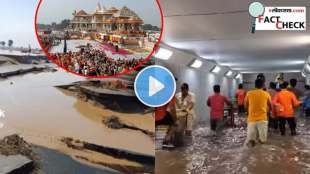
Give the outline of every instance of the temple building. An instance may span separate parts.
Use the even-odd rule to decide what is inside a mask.
[[[73,19],[71,20],[70,27],[73,31],[95,31],[101,33],[114,34],[132,36],[139,36],[146,35],[142,28],[144,21],[132,10],[125,6],[120,9],[113,7],[107,9],[104,7],[102,7],[99,2],[96,9],[93,13],[89,14],[82,10],[73,13]]]

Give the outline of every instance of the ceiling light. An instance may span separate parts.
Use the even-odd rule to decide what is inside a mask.
[[[236,79],[240,79],[241,78],[241,74],[240,73],[236,75],[235,78]]]
[[[192,69],[193,68],[200,68],[202,66],[203,62],[197,59],[191,64]]]
[[[295,38],[296,42],[300,43],[301,44],[309,44],[310,42],[310,36],[300,36]]]
[[[221,69],[220,67],[216,65],[211,71],[211,72],[215,73],[219,73]]]
[[[170,59],[170,58],[173,54],[173,52],[167,49],[162,48],[161,47],[155,55],[154,54],[155,57],[163,60],[167,60]]]
[[[225,73],[227,74],[224,74],[228,77],[231,77],[233,73],[233,72],[229,70],[229,71]]]
[[[303,69],[304,73],[310,73],[310,67],[309,63],[306,63],[304,67],[304,71]]]

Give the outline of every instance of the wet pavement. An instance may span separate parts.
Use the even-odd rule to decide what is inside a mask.
[[[306,119],[302,117],[298,118],[297,129],[298,135],[294,137],[290,136],[289,130],[287,127],[287,135],[283,137],[277,132],[270,130],[268,136],[268,142],[263,145],[259,144],[252,148],[244,147],[244,143],[246,136],[246,128],[245,118],[236,118],[236,128],[225,128],[216,136],[210,136],[210,131],[208,126],[201,126],[194,131],[191,141],[188,137],[186,146],[170,151],[165,150],[156,152],[156,173],[166,174],[167,173],[171,174],[175,173],[182,174],[196,173],[221,174],[227,174],[225,173],[236,174],[244,173],[251,174],[303,174],[310,173],[310,125],[310,118]]]

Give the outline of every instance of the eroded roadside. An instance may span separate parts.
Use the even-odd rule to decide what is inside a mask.
[[[152,115],[148,112],[146,108],[139,106],[139,103],[130,102],[139,107],[128,107],[136,110],[130,111],[126,107],[120,110],[121,105],[116,102],[132,101],[135,99],[131,96],[117,98],[111,105],[103,100],[97,100],[104,98],[101,95],[93,97],[93,93],[82,94],[82,93],[72,90],[56,88],[53,86],[65,85],[70,84],[75,81],[79,81],[87,84],[88,90],[98,86],[93,82],[77,77],[73,78],[65,72],[59,70],[57,71],[43,71],[39,73],[32,72],[11,76],[0,81],[0,92],[1,90],[0,109],[4,109],[6,117],[0,119],[0,122],[4,125],[1,129],[0,137],[16,134],[31,146],[40,146],[56,150],[61,153],[69,155],[73,159],[80,162],[84,165],[96,167],[105,171],[107,167],[123,173],[154,173],[154,141],[152,137],[154,133],[154,128]],[[115,127],[106,124],[110,118],[117,118],[121,127],[116,129]],[[84,142],[80,146],[76,146],[76,142]],[[98,87],[106,87],[108,86],[102,85]],[[69,139],[73,141],[63,141]],[[72,146],[74,141],[75,147]],[[105,92],[108,90],[100,90]],[[145,158],[147,162],[143,162]]]

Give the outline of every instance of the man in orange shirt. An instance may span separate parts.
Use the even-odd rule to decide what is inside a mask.
[[[243,84],[239,84],[238,89],[236,92],[236,97],[238,105],[238,112],[239,114],[243,114],[245,112],[244,105],[244,100],[246,95],[246,91],[243,88]]]
[[[279,117],[280,124],[280,128],[281,134],[283,137],[285,134],[285,127],[287,121],[289,125],[291,130],[291,134],[292,136],[296,135],[296,122],[294,116],[294,107],[298,107],[299,106],[301,102],[297,100],[297,99],[294,93],[288,90],[288,82],[283,82],[281,92],[277,93],[273,101],[274,104],[277,104],[282,106],[283,107],[283,111],[281,113]]]
[[[155,110],[155,125],[167,125],[171,126],[172,125],[177,121],[176,110],[176,99],[177,98],[173,97],[170,102],[165,105],[164,105],[160,107],[156,107]]]
[[[247,110],[248,108],[248,117],[247,138],[245,144],[246,145],[247,145],[255,146],[258,137],[258,142],[263,143],[267,142],[268,120],[267,114],[269,111],[267,110],[272,108],[270,95],[265,91],[263,90],[264,84],[264,83],[263,79],[256,79],[255,84],[255,89],[248,92],[247,93],[245,99],[245,106]]]

